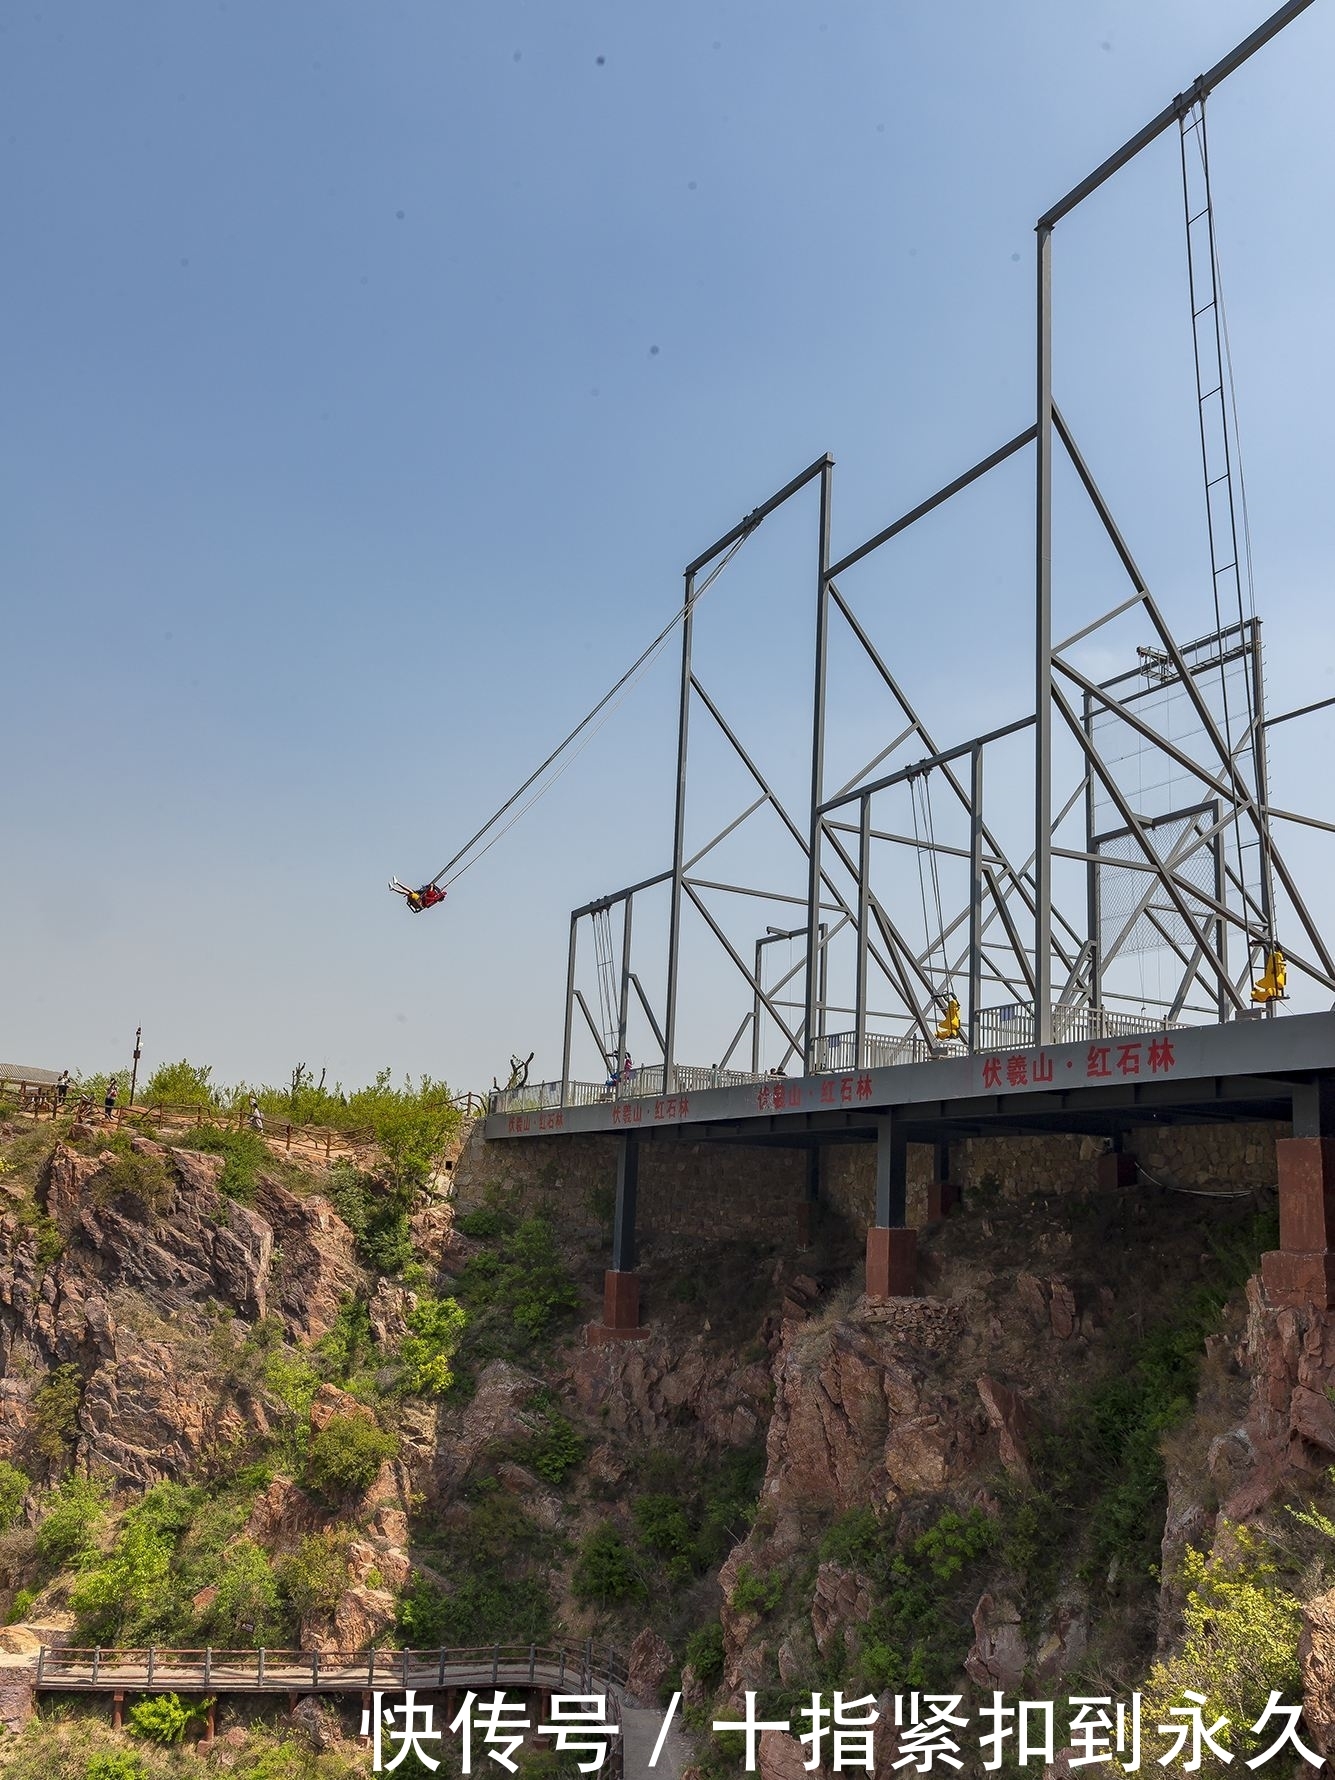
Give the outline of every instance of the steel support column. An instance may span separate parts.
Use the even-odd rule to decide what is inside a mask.
[[[1052,729],[1051,669],[1052,661],[1052,490],[1053,425],[1051,307],[1051,225],[1041,222],[1037,230],[1037,340],[1035,638],[1035,992],[1035,1044],[1051,1043],[1051,833]]]
[[[805,1020],[803,1032],[806,1072],[814,1068],[819,1025],[821,966],[823,959],[819,936],[822,824],[819,812],[823,800],[829,601],[829,564],[832,463],[827,459],[821,470],[812,739],[812,781],[809,858]]]
[[[870,868],[870,797],[864,796],[860,799],[856,955],[854,1067],[859,1070],[864,1066],[867,1034],[867,991],[869,940],[870,898],[869,880]]]
[[[624,1134],[618,1139],[616,1189],[612,1246],[612,1269],[618,1272],[632,1272],[637,1264],[636,1220],[637,1216],[639,1141],[635,1134]]]
[[[968,944],[969,965],[968,982],[968,1031],[970,1052],[978,1051],[982,988],[982,923],[984,885],[982,805],[983,791],[983,750],[976,744],[971,755],[970,824],[970,886]]]
[[[572,1047],[578,924],[578,914],[571,914],[570,926],[563,1038],[561,1104],[566,1105],[569,1099]]]
[[[664,1090],[670,1093],[675,1087],[675,1058],[680,940],[685,852],[685,824],[690,705],[692,688],[692,650],[694,570],[686,572],[682,626],[682,653],[671,891],[668,944],[668,975],[664,1043]]]
[[[619,989],[617,1063],[627,1055],[627,1037],[630,989],[633,897],[628,894],[623,901],[623,925],[621,978]]]
[[[866,1262],[866,1290],[869,1297],[912,1296],[916,1288],[916,1232],[906,1227],[907,1199],[907,1141],[902,1123],[888,1113],[876,1119],[876,1181],[875,1220],[867,1233]]]

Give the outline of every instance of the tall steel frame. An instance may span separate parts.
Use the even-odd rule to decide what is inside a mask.
[[[761,1012],[770,1018],[806,1073],[997,1043],[996,1013],[1015,1042],[1041,1044],[1129,1029],[1107,1004],[1108,970],[1136,923],[1148,924],[1181,967],[1175,994],[1150,1017],[1159,1024],[1202,1010],[1219,1020],[1251,1014],[1250,976],[1277,942],[1277,888],[1289,905],[1284,950],[1293,969],[1335,991],[1335,961],[1274,838],[1273,821],[1295,821],[1335,834],[1335,824],[1270,805],[1265,744],[1269,727],[1334,703],[1331,699],[1271,718],[1265,715],[1258,621],[1242,619],[1184,647],[1175,640],[1053,395],[1053,233],[1086,199],[1175,124],[1182,133],[1193,329],[1215,301],[1213,236],[1204,251],[1193,245],[1186,139],[1195,132],[1204,158],[1205,98],[1313,2],[1290,0],[1041,216],[1036,224],[1036,399],[1033,423],[838,560],[831,562],[832,458],[823,455],[700,554],[684,571],[671,868],[574,911],[571,918],[560,1100],[570,1101],[574,1015],[580,1009],[605,1060],[614,1061],[577,983],[579,923],[622,910],[618,1053],[623,1052],[632,993],[663,1059],[637,1077],[635,1092],[673,1092],[719,1080],[750,1029],[752,1074],[758,1071]],[[866,631],[839,582],[864,560],[1030,446],[1035,449],[1034,709],[997,729],[941,749]],[[698,598],[759,524],[814,483],[818,489],[810,810],[802,824],[788,810],[692,667]],[[1059,452],[1069,462],[1132,587],[1128,597],[1060,642],[1053,638],[1053,473]],[[896,734],[856,776],[833,792],[825,784],[831,626],[841,620],[900,709]],[[683,916],[697,913],[750,991],[750,1005],[718,1064],[686,1066],[678,1055]],[[1131,612],[1148,621],[1155,678],[1189,705],[1204,742],[1195,755],[1159,732],[1137,707],[1141,690],[1135,673],[1096,683],[1069,656],[1075,646]],[[896,844],[968,861],[967,904],[916,949],[873,880],[873,849]],[[702,709],[739,758],[755,785],[755,798],[702,848],[686,856],[691,718]],[[699,877],[697,866],[762,807],[772,808],[805,858],[806,896]],[[749,964],[705,903],[705,890],[804,907],[805,953],[803,964],[766,991],[759,943]],[[984,809],[984,761],[989,749],[1033,729],[1033,838],[1027,859],[1009,857]],[[1110,723],[1162,753],[1193,784],[1187,805],[1165,814],[1139,809],[1099,740]],[[967,848],[876,827],[873,802],[901,785],[912,795],[935,780],[968,820]],[[637,895],[668,886],[667,967],[660,1014],[632,965],[632,913]],[[1247,726],[1237,743],[1213,713],[1199,682],[1237,661],[1246,675]],[[1197,335],[1196,350],[1216,608],[1222,574],[1240,574],[1231,482],[1226,491],[1233,560],[1220,566]],[[1117,944],[1107,944],[1099,909],[1107,872],[1131,874],[1138,888]],[[1079,919],[1053,902],[1053,860],[1085,865],[1086,905]],[[1082,774],[1060,808],[1054,808],[1055,737],[1065,731],[1075,742]],[[939,1017],[955,981],[947,947],[960,932],[961,1038],[941,1037]],[[851,939],[854,949],[852,1004],[830,1000],[830,950]],[[1084,845],[1063,845],[1061,827],[1083,802]],[[924,751],[908,765],[872,778],[878,766],[908,745]],[[899,1017],[907,1029],[892,1041],[869,1030],[872,1017]],[[872,971],[896,1007],[872,1014]],[[801,1013],[779,995],[801,968]],[[1099,799],[1117,814],[1115,828],[1096,830]],[[831,1014],[851,1013],[852,1032],[830,1036]],[[983,1007],[987,984],[1009,999],[999,1010]],[[1255,849],[1260,876],[1248,883],[1245,848]],[[1208,252],[1208,302],[1196,303]]]

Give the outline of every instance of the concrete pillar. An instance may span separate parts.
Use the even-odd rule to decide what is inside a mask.
[[[912,1229],[874,1226],[868,1230],[866,1258],[866,1292],[868,1297],[876,1298],[916,1296],[916,1254],[917,1232]]]
[[[875,1221],[867,1234],[866,1263],[866,1292],[869,1297],[911,1296],[916,1294],[916,1232],[906,1227],[907,1203],[907,1142],[901,1123],[888,1113],[877,1119],[876,1191]]]
[[[1295,1085],[1293,1097],[1293,1136],[1276,1140],[1281,1249],[1262,1256],[1262,1279],[1271,1304],[1284,1307],[1312,1306],[1327,1311],[1335,1306],[1335,1162],[1335,1079]]]
[[[123,1727],[125,1693],[117,1689],[112,1696],[112,1729],[119,1732]]]
[[[206,1711],[204,1731],[200,1741],[200,1748],[208,1748],[214,1743],[216,1736],[216,1699],[209,1699]]]
[[[1096,1159],[1096,1185],[1101,1190],[1110,1191],[1135,1185],[1139,1177],[1139,1169],[1135,1158],[1124,1151],[1124,1134],[1118,1131],[1112,1139],[1109,1149]]]

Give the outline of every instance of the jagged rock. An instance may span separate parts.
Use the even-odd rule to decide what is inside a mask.
[[[1017,1392],[984,1375],[977,1380],[976,1387],[989,1421],[998,1438],[999,1457],[1006,1470],[1024,1482],[1029,1480],[1028,1445],[1033,1425],[1032,1415],[1027,1405]]]
[[[140,1154],[152,1154],[170,1162],[171,1197],[167,1203],[149,1212],[134,1199],[100,1199],[92,1186],[106,1166],[117,1161],[110,1153],[93,1161],[58,1143],[48,1172],[47,1210],[66,1238],[96,1252],[102,1281],[137,1287],[151,1296],[155,1304],[174,1309],[210,1299],[222,1300],[250,1319],[266,1315],[266,1285],[273,1248],[273,1231],[263,1217],[218,1192],[221,1158],[163,1149],[137,1139]],[[58,1273],[67,1275],[72,1268],[62,1262]]]
[[[810,1615],[812,1631],[818,1650],[823,1657],[828,1656],[838,1641],[847,1649],[854,1628],[869,1619],[873,1602],[873,1585],[866,1577],[833,1561],[820,1563],[817,1573]]]
[[[291,1553],[307,1535],[322,1529],[330,1523],[331,1516],[289,1477],[278,1475],[254,1503],[245,1531],[250,1538],[270,1550],[282,1554]]]
[[[546,1489],[535,1475],[524,1467],[512,1462],[505,1462],[497,1467],[496,1475],[501,1487],[509,1493],[523,1498],[526,1512],[541,1525],[553,1531],[563,1517],[561,1500],[553,1491]]]
[[[1018,1688],[1027,1667],[1028,1655],[1018,1608],[1008,1599],[996,1599],[986,1592],[976,1605],[972,1616],[975,1638],[964,1665],[968,1675],[980,1688],[1010,1693]]]
[[[767,1730],[760,1734],[758,1754],[758,1771],[762,1780],[806,1780],[812,1771],[806,1767],[807,1750],[797,1738],[786,1732]]]
[[[261,1175],[257,1185],[255,1207],[267,1222],[282,1256],[270,1284],[271,1301],[292,1332],[316,1342],[334,1326],[342,1302],[362,1283],[352,1234],[329,1202],[318,1196],[301,1199],[267,1175]]]
[[[334,1749],[341,1741],[337,1714],[327,1701],[316,1695],[306,1695],[298,1699],[290,1714],[290,1722],[304,1733],[314,1749],[321,1753]]]
[[[1053,1333],[1061,1339],[1067,1339],[1075,1332],[1077,1317],[1077,1307],[1074,1293],[1066,1282],[1054,1279],[1050,1284],[1049,1313]]]
[[[524,1415],[523,1407],[542,1381],[503,1360],[490,1361],[479,1376],[475,1393],[447,1434],[443,1431],[437,1451],[437,1474],[442,1494],[451,1490],[461,1481],[477,1457],[488,1447],[522,1438],[536,1431],[537,1421]]]
[[[327,1382],[320,1385],[312,1400],[309,1413],[310,1426],[312,1434],[320,1433],[335,1418],[356,1419],[375,1423],[375,1417],[371,1409],[347,1392]]]
[[[701,1335],[683,1344],[652,1335],[647,1341],[581,1349],[573,1362],[571,1386],[581,1407],[591,1416],[603,1416],[611,1430],[634,1439],[650,1440],[666,1431],[693,1427],[714,1446],[748,1442],[767,1409],[769,1377],[764,1365],[737,1366],[735,1354],[707,1352]]]
[[[377,1343],[383,1350],[388,1351],[398,1346],[408,1333],[407,1316],[417,1305],[417,1294],[382,1277],[377,1283],[376,1289],[368,1305],[368,1315]]]
[[[648,1703],[656,1701],[665,1678],[673,1666],[673,1655],[669,1645],[651,1628],[645,1627],[631,1645],[628,1662],[628,1691],[638,1700]]]
[[[1335,1751],[1335,1590],[1330,1590],[1305,1603],[1302,1608],[1302,1629],[1299,1640],[1298,1657],[1302,1681],[1304,1717],[1313,1745],[1329,1762]]]
[[[1085,1655],[1088,1642],[1088,1621],[1083,1607],[1063,1602],[1057,1609],[1052,1626],[1040,1642],[1035,1653],[1036,1674],[1040,1680],[1047,1682],[1055,1681],[1072,1670],[1078,1669]]]
[[[1328,1397],[1299,1384],[1293,1391],[1290,1402],[1290,1428],[1301,1438],[1329,1453],[1335,1453],[1335,1407]]]
[[[42,1639],[29,1626],[22,1624],[0,1627],[0,1651],[19,1656],[36,1656],[42,1645]]]
[[[364,1540],[353,1540],[348,1548],[347,1565],[350,1574],[358,1584],[366,1584],[369,1576],[378,1575],[379,1580],[370,1586],[400,1589],[406,1582],[411,1569],[411,1564],[406,1552],[392,1548],[379,1550]]]
[[[619,1490],[626,1480],[628,1469],[612,1447],[604,1443],[593,1447],[586,1462],[586,1472],[591,1480],[611,1492]],[[0,1418],[4,1413],[0,1407]],[[4,1382],[0,1381],[0,1390]]]
[[[219,1591],[217,1585],[210,1585],[198,1591],[192,1598],[191,1604],[193,1612],[198,1616],[203,1616],[216,1602]]]
[[[341,1598],[333,1616],[328,1637],[317,1647],[323,1649],[365,1650],[395,1625],[396,1615],[394,1596],[386,1589],[360,1586],[348,1589]]]
[[[249,1438],[266,1436],[270,1428],[263,1407],[245,1391],[233,1389],[186,1358],[169,1341],[148,1339],[122,1327],[114,1332],[111,1355],[96,1367],[85,1386],[79,1414],[78,1460],[94,1472],[107,1472],[141,1487],[191,1474],[202,1461],[222,1451],[240,1449]]]

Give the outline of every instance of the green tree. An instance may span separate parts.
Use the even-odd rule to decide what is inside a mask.
[[[464,1311],[453,1298],[439,1298],[423,1293],[405,1319],[410,1333],[400,1346],[399,1358],[403,1369],[400,1388],[408,1395],[431,1396],[444,1394],[454,1381],[450,1363],[459,1345],[467,1319]]]
[[[213,1106],[219,1102],[219,1094],[211,1080],[211,1066],[198,1066],[183,1059],[178,1062],[160,1065],[150,1077],[144,1088],[144,1098],[147,1102],[170,1105]]]
[[[9,1530],[17,1521],[24,1502],[32,1487],[30,1479],[9,1461],[0,1460],[0,1531]]]
[[[300,1619],[331,1614],[349,1585],[347,1554],[351,1536],[346,1529],[328,1528],[305,1537],[292,1554],[280,1561],[277,1574],[280,1585]]]
[[[365,1417],[354,1415],[334,1415],[311,1439],[308,1457],[308,1474],[311,1482],[327,1499],[336,1500],[362,1493],[375,1478],[384,1460],[393,1456],[399,1447],[396,1438]]]
[[[82,1394],[82,1378],[78,1367],[73,1364],[63,1364],[53,1369],[36,1389],[32,1399],[36,1444],[40,1453],[54,1464],[59,1464],[67,1457],[78,1431],[78,1415]]]
[[[233,1648],[272,1645],[281,1639],[285,1625],[278,1582],[266,1551],[246,1536],[227,1547],[221,1556],[217,1582],[217,1595],[207,1614],[207,1624],[223,1644]]]
[[[82,1556],[93,1548],[97,1531],[105,1511],[105,1494],[101,1487],[85,1479],[72,1477],[67,1479],[46,1498],[47,1508],[36,1533],[36,1548],[39,1556],[51,1569],[58,1569]]]
[[[644,1592],[633,1554],[611,1523],[603,1522],[584,1537],[572,1576],[573,1593],[581,1603],[607,1606],[639,1596]]]

